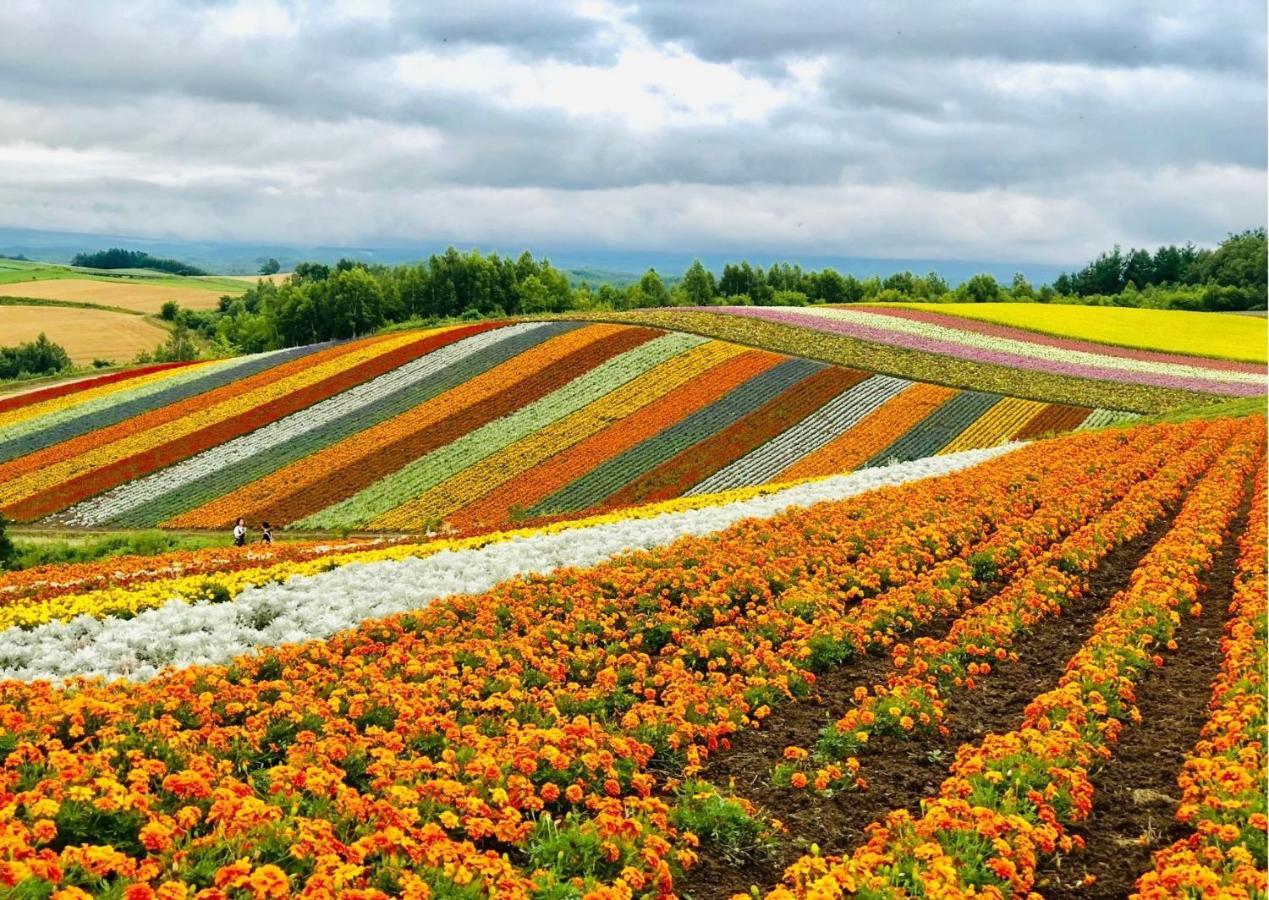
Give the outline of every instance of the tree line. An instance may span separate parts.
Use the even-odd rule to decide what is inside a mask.
[[[101,251],[77,253],[71,260],[71,266],[104,269],[152,269],[184,276],[198,276],[208,274],[203,270],[178,260],[155,257],[146,252],[116,248]]]
[[[1130,299],[1144,294],[1173,295],[1171,305],[1180,308],[1224,311],[1264,308],[1266,304],[1268,246],[1264,227],[1229,235],[1215,250],[1196,248],[1193,244],[1160,246],[1154,252],[1136,247],[1123,252],[1119,246],[1101,254],[1077,272],[1060,274],[1052,287],[1058,294],[1077,298],[1118,297]]]

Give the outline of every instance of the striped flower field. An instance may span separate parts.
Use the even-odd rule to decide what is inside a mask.
[[[414,532],[438,529],[470,534],[693,495],[803,479],[1073,430],[1122,418],[1115,411],[930,385],[652,327],[572,321],[484,323],[395,334],[178,367],[154,367],[125,378],[110,377],[14,397],[0,405],[0,512],[14,520],[86,527],[227,528],[238,516],[308,531]]]

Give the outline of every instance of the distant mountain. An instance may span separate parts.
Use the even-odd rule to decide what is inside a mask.
[[[1048,283],[1070,266],[1017,262],[881,258],[785,253],[762,250],[694,253],[632,250],[614,250],[542,246],[531,247],[479,245],[479,249],[517,256],[525,249],[550,260],[578,281],[626,283],[652,267],[668,279],[676,279],[696,257],[717,273],[726,262],[748,261],[765,267],[774,262],[794,262],[809,270],[830,267],[861,278],[909,270],[920,275],[935,270],[953,286],[978,272],[986,272],[1007,283],[1019,271],[1035,284]],[[277,258],[285,272],[301,261],[332,263],[342,258],[389,264],[417,261],[447,248],[445,243],[404,242],[378,247],[295,246],[269,243],[194,241],[0,227],[0,255],[22,255],[45,261],[67,263],[77,254],[117,247],[178,260],[216,274],[254,274],[268,257]],[[462,251],[478,245],[454,243]]]

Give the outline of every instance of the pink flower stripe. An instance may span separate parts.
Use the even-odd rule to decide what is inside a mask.
[[[971,361],[1096,380],[1126,382],[1231,396],[1257,396],[1265,393],[1266,387],[1263,383],[1226,382],[1201,378],[1172,376],[1034,358],[1016,353],[974,347],[954,342],[899,332],[813,314],[800,313],[786,308],[722,306],[718,307],[695,307],[700,311],[738,315],[850,337],[879,344],[948,356]]]
[[[869,305],[866,312],[968,331],[983,335],[1029,342],[1050,347],[1141,361],[1201,367],[1215,371],[1226,371],[1253,374],[1265,373],[1266,367],[1261,364],[1129,348],[1049,335],[1024,329],[952,315],[931,310]]]

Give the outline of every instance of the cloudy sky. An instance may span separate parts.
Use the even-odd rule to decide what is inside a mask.
[[[381,2],[374,0],[4,0],[0,6],[0,225],[186,238],[359,245],[410,240],[558,248],[765,252],[1073,263],[1114,243],[1213,242],[1229,230],[1262,225],[1266,215],[1266,14],[1264,2],[1146,0],[787,2],[780,0],[495,3]]]

